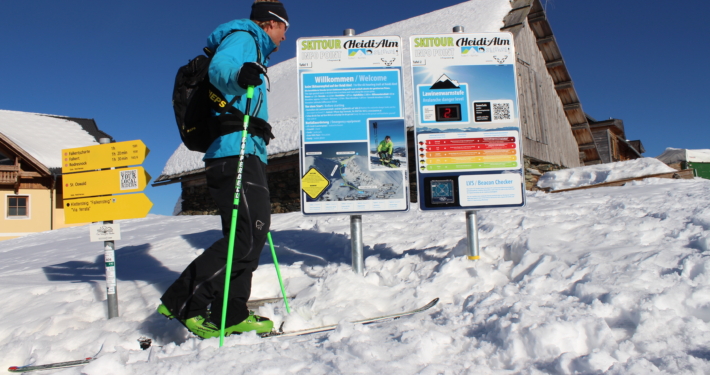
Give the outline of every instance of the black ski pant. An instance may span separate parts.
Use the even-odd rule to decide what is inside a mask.
[[[191,262],[176,281],[170,287],[160,299],[178,319],[187,319],[200,315],[205,318],[210,304],[210,320],[218,325],[221,323],[227,256],[239,156],[206,160],[206,178],[210,193],[218,207],[222,223],[223,238],[217,241]],[[269,231],[271,211],[265,164],[255,155],[247,155],[244,162],[241,195],[239,205],[227,310],[226,327],[241,323],[249,314],[246,303],[250,297],[252,274],[256,268]]]

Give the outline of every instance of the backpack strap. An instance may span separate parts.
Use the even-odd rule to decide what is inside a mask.
[[[233,34],[237,32],[244,32],[249,33],[252,37],[254,41],[257,54],[257,61],[261,64],[265,63],[262,58],[262,54],[257,41],[253,34],[245,30],[233,29],[226,35],[221,39],[220,43],[215,49],[215,51],[210,50],[208,47],[204,47],[203,50],[207,56],[211,59],[214,55],[216,53],[216,49],[223,43],[226,38]],[[240,96],[234,96],[234,97],[228,104],[228,105],[222,108],[217,108],[216,111],[222,115],[226,113],[234,113],[231,111],[235,110],[239,113],[242,112],[232,106]],[[217,87],[212,87],[217,91],[221,97],[225,96],[215,88]],[[264,75],[269,83],[270,82],[268,77],[265,73]]]

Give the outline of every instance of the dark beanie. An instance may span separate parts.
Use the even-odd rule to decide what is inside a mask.
[[[253,3],[251,12],[250,19],[256,21],[268,21],[272,20],[280,22],[284,20],[288,21],[288,17],[287,13],[283,4],[279,2],[260,2],[256,3]],[[279,19],[280,16],[283,19]]]

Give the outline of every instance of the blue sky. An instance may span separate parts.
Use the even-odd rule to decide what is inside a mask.
[[[180,142],[169,101],[176,69],[200,52],[209,33],[219,24],[237,18],[247,18],[251,1],[200,2],[181,0],[127,1],[113,2],[78,0],[61,1],[24,0],[0,2],[0,36],[3,52],[0,109],[6,109],[95,119],[100,128],[119,141],[142,139],[152,151],[143,165],[154,178],[160,174],[165,163]],[[696,0],[678,2],[597,0],[593,2],[556,0],[547,2],[547,13],[585,111],[598,120],[612,117],[624,120],[628,139],[641,139],[647,150],[646,156],[657,156],[667,147],[710,148],[710,128],[703,105],[710,82],[706,67],[708,55],[705,38],[710,34],[710,25],[705,18],[710,8],[707,2]],[[346,27],[361,32],[459,3],[462,1],[389,0],[385,2],[372,0],[346,1],[285,0],[292,24],[281,50],[272,55],[272,64],[294,57],[296,38],[309,36],[340,35]],[[179,194],[179,184],[145,189],[154,204],[153,214],[170,214]],[[465,25],[466,31],[475,32],[475,25]]]

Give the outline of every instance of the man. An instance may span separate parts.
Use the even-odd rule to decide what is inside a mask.
[[[272,135],[268,124],[267,83],[260,76],[266,74],[267,58],[285,39],[288,17],[283,4],[275,0],[257,0],[252,6],[250,19],[235,20],[219,26],[208,38],[208,49],[215,52],[209,68],[210,83],[223,95],[225,102],[236,101],[226,114],[215,113],[219,137],[214,141],[205,154],[207,185],[221,216],[223,237],[207,249],[190,264],[162,296],[158,312],[170,318],[177,318],[192,332],[203,338],[219,337],[222,316],[226,263],[243,125],[243,115],[246,110],[246,91],[249,86],[255,87],[249,110],[250,117],[243,170],[228,301],[225,334],[255,331],[259,333],[272,331],[273,322],[267,318],[254,315],[246,306],[251,290],[252,273],[256,268],[269,231],[271,210],[266,173],[267,154],[266,147]]]
[[[378,145],[377,150],[382,165],[388,165],[392,159],[393,149],[393,143],[390,136],[386,136],[384,140]]]

